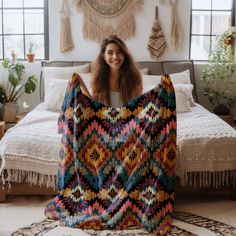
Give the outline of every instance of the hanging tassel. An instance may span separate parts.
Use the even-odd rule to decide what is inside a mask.
[[[166,0],[159,0],[160,4],[163,5],[166,3]]]
[[[178,0],[169,0],[169,2],[171,6],[171,42],[174,47],[174,48],[176,52],[181,43],[181,35],[180,24],[178,18],[177,6]]]
[[[73,50],[74,46],[71,33],[71,30],[69,16],[69,12],[66,4],[66,0],[62,0],[62,4],[60,12],[60,21],[61,25],[60,32],[60,52],[65,53]]]

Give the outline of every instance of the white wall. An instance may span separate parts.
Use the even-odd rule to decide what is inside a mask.
[[[144,4],[142,6],[140,11],[135,15],[136,27],[136,35],[132,38],[126,41],[126,43],[136,61],[152,61],[149,52],[146,48],[154,19],[155,13],[155,7],[158,2],[159,10],[159,18],[167,43],[167,48],[163,55],[158,60],[177,60],[188,59],[189,49],[190,19],[190,0],[180,0],[178,8],[180,24],[182,31],[182,45],[176,53],[170,43],[171,9],[169,5],[160,5],[158,0],[144,0]],[[60,32],[60,18],[59,13],[61,0],[49,0],[49,54],[50,60],[73,60],[90,61],[95,59],[99,49],[99,45],[95,42],[83,39],[82,30],[83,13],[78,13],[71,5],[70,10],[70,18],[72,35],[75,47],[73,51],[68,53],[63,54],[59,52]],[[199,80],[203,65],[201,64],[195,64],[195,71],[198,95],[200,103],[210,110],[212,109],[212,105],[208,101],[203,95],[199,85]],[[20,106],[25,100],[30,106],[30,111],[40,102],[39,95],[39,85],[33,95],[24,95],[19,101]],[[25,62],[27,74],[36,74],[39,79],[41,69],[40,62],[30,63]],[[7,76],[6,74],[0,66],[1,79]],[[73,0],[67,0],[71,2]]]
[[[181,0],[178,7],[179,17],[182,34],[182,45],[176,53],[171,46],[170,39],[171,15],[171,9],[169,4],[160,5],[158,0],[144,0],[140,10],[135,16],[136,26],[136,35],[132,38],[126,41],[126,43],[132,54],[137,61],[148,60],[148,61],[152,60],[147,49],[147,45],[155,14],[155,7],[158,2],[159,9],[159,18],[167,43],[167,48],[164,54],[158,60],[173,60],[188,59],[189,44],[190,16],[190,0]],[[88,60],[86,61],[94,60],[99,50],[99,46],[96,42],[84,40],[82,33],[83,12],[77,12],[73,6],[70,6],[70,19],[73,41],[74,41],[75,49],[71,52],[63,54],[59,52],[60,18],[59,13],[61,1],[55,0],[49,0],[49,36],[50,60]]]

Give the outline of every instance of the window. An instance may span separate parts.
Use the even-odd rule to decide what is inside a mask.
[[[191,19],[190,52],[190,58],[196,60],[207,60],[209,52],[213,49],[216,42],[218,36],[228,29],[230,26],[235,25],[234,18],[235,12],[234,0],[192,0],[191,13]]]
[[[26,59],[26,55],[29,49],[30,43],[33,43],[33,48],[35,55],[35,59],[48,59],[47,41],[48,34],[47,17],[47,0],[0,0],[0,59],[11,58],[13,50],[17,55],[18,59]]]

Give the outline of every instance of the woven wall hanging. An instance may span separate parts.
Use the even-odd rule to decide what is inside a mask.
[[[151,30],[151,34],[150,34],[148,43],[147,47],[150,53],[151,57],[156,58],[160,57],[162,55],[166,48],[166,41],[161,27],[160,22],[158,18],[158,8],[156,5],[155,17],[153,25]]]
[[[181,44],[181,30],[179,18],[178,11],[178,0],[169,0],[169,2],[171,6],[171,42],[173,46],[175,51],[177,51]]]
[[[67,3],[67,0],[62,0],[62,3],[60,11],[60,52],[64,53],[67,52],[72,51],[74,47],[71,31],[69,15],[69,11]]]
[[[84,13],[83,24],[83,35],[85,39],[93,40],[100,43],[104,37],[107,37],[108,35],[115,34],[125,40],[131,37],[135,34],[135,20],[134,15],[140,7],[144,0],[95,0],[74,0],[75,7],[78,11],[82,11]]]

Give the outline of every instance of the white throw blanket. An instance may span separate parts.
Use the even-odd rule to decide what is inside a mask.
[[[196,107],[192,107],[192,112],[182,113],[177,113],[177,142],[178,146],[177,159],[176,174],[181,177],[181,185],[220,186],[224,185],[230,181],[236,183],[236,131],[231,127],[215,115],[211,113],[198,104]],[[57,132],[57,125],[58,113],[52,112],[46,110],[44,104],[41,104],[31,112],[20,122],[6,133],[0,143],[0,153],[2,160],[2,181],[17,182],[25,181],[31,184],[45,185],[48,187],[55,187],[57,168],[57,163],[59,158],[60,142],[61,137]]]
[[[231,180],[232,184],[236,182],[236,131],[229,125],[217,116],[199,105],[192,107],[192,112],[180,113],[177,116],[177,134],[178,152],[179,158],[176,171],[178,176],[180,176],[182,185],[188,185],[212,186],[217,187],[225,185]]]
[[[60,113],[51,112],[44,109],[44,104],[40,104],[22,120],[12,128],[7,131],[0,143],[0,153],[2,160],[2,166],[1,168],[4,172],[4,179],[8,181],[19,182],[23,180],[32,184],[46,185],[48,187],[55,187],[55,183],[56,179],[55,176],[57,172],[58,155],[60,146],[61,135],[57,133],[57,120]]]

